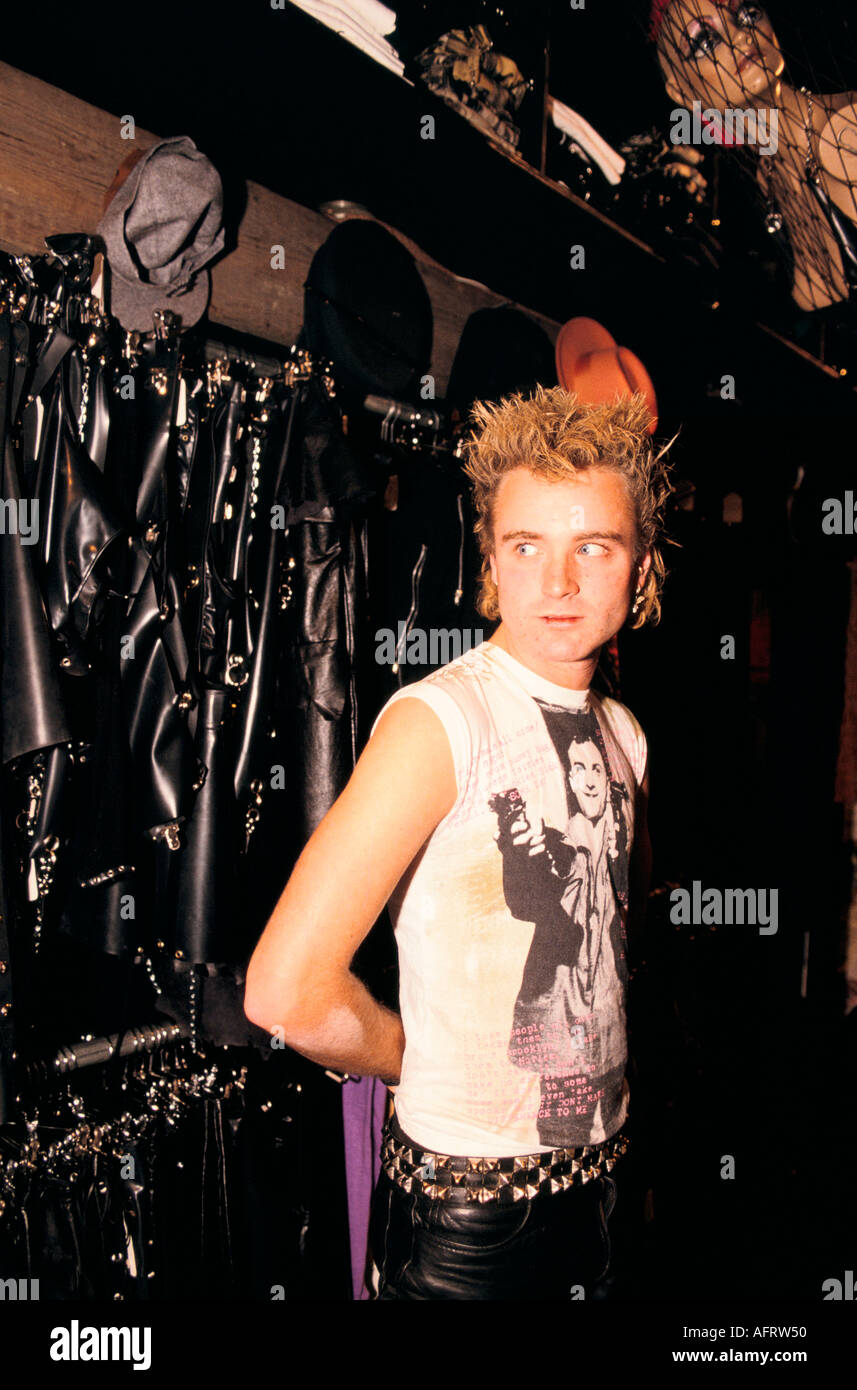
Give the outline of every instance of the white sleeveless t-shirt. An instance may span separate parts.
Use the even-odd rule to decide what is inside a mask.
[[[395,1105],[401,1128],[423,1148],[441,1153],[496,1157],[599,1142],[618,1131],[627,1115],[625,999],[628,866],[633,840],[635,793],[646,772],[648,746],[638,722],[624,706],[593,691],[570,691],[535,674],[490,640],[395,694],[385,707],[404,698],[420,698],[438,715],[448,736],[455,768],[457,799],[397,886],[388,904],[399,952],[401,1012],[406,1043]]]

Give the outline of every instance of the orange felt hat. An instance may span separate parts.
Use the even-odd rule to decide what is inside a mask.
[[[641,392],[653,417],[647,432],[653,433],[657,424],[657,398],[651,378],[639,358],[627,348],[618,346],[608,331],[594,319],[577,316],[563,325],[556,341],[556,364],[558,381],[565,390],[574,392],[588,404],[611,403],[616,397]]]

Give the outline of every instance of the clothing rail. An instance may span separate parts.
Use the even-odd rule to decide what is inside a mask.
[[[152,1051],[165,1044],[191,1038],[190,1028],[185,1023],[152,1023],[128,1029],[121,1033],[93,1038],[86,1038],[71,1045],[60,1047],[51,1060],[34,1064],[39,1068],[62,1074],[107,1062],[117,1054],[121,1057]],[[34,1070],[32,1064],[27,1070]]]
[[[395,425],[400,424],[440,432],[445,422],[439,410],[432,408],[418,408],[408,403],[398,401],[394,399],[369,393],[364,399],[363,406],[367,412],[384,417],[385,424]]]
[[[204,348],[205,359],[209,362],[220,360],[247,364],[256,374],[276,378],[284,374],[285,365],[289,360],[290,352],[289,348],[284,348],[281,358],[274,358],[260,355],[249,349],[231,344],[223,343],[215,339],[206,338]]]

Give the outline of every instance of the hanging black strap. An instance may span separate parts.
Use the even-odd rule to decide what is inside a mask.
[[[13,1076],[14,1034],[12,978],[9,944],[7,903],[4,888],[5,874],[0,873],[0,1126],[9,1122],[12,1117],[14,1092]],[[2,838],[0,838],[0,862],[2,862]]]
[[[9,946],[8,904],[4,888],[5,879],[3,845],[3,827],[0,823],[0,1126],[11,1118],[14,1092],[12,1081],[12,1068],[14,1048],[14,1031],[11,964]],[[6,310],[0,316],[0,458],[5,453],[8,416],[10,381],[14,366],[11,349],[11,325],[9,315]]]
[[[74,340],[67,335],[57,330],[44,346],[29,387],[29,396],[33,399],[41,394],[48,382],[53,378],[63,359],[74,344]]]

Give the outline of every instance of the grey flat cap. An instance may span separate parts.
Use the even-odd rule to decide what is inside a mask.
[[[104,241],[110,270],[110,309],[125,329],[152,332],[154,309],[167,309],[181,316],[182,329],[190,327],[202,317],[209,297],[210,275],[204,266],[224,248],[225,234],[222,224],[223,200],[221,180],[214,166],[189,137],[176,137],[156,143],[141,156],[113,197],[96,229]]]

